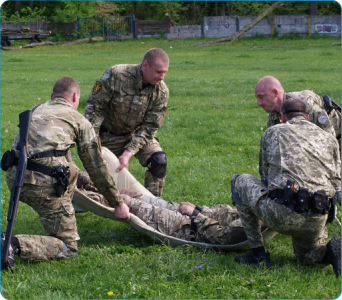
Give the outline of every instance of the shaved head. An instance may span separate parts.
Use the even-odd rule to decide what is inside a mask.
[[[259,80],[255,88],[255,95],[257,99],[257,105],[262,107],[266,112],[270,112],[275,111],[280,112],[280,107],[283,102],[284,90],[279,80],[272,76],[265,76]]]
[[[280,90],[282,89],[283,91],[283,88],[279,80],[272,76],[266,76],[259,80],[256,86],[256,88],[259,87],[263,87],[269,90],[271,90],[275,88]]]
[[[73,78],[69,77],[62,77],[64,78],[60,78],[55,84],[53,88],[53,94],[55,97],[60,96],[60,97],[69,98],[75,92],[79,94],[80,94],[80,88],[77,82]]]
[[[150,67],[153,67],[155,64],[157,60],[161,60],[165,65],[169,65],[169,58],[166,52],[163,50],[159,48],[152,48],[146,52],[144,56],[143,61],[143,63],[146,59]]]

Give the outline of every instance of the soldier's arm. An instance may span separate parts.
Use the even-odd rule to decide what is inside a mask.
[[[94,130],[91,125],[88,121],[84,119],[84,120],[80,125],[79,131],[77,135],[78,136],[77,147],[79,156],[84,166],[95,186],[113,208],[117,207],[122,206],[123,200],[117,188],[113,178],[111,174],[107,164],[104,160],[101,153]]]
[[[153,103],[152,107],[146,112],[144,119],[138,130],[132,134],[130,142],[124,148],[135,154],[155,137],[157,132],[161,127],[165,118],[167,110],[167,103],[169,96],[169,92],[166,86],[160,91],[157,96]]]
[[[94,129],[97,136],[99,135],[99,131],[102,123],[104,119],[104,112],[108,110],[108,105],[112,97],[114,91],[111,85],[111,80],[112,72],[110,67],[104,74],[99,81],[96,81],[91,92],[89,97],[86,103],[85,116],[92,125]]]
[[[325,109],[324,108],[324,102],[322,98],[318,95],[310,91],[311,92],[307,92],[307,94],[306,103],[309,114],[309,121],[315,124],[325,131],[330,133],[334,136],[336,136],[335,130],[333,125]]]
[[[341,161],[339,147],[337,140],[335,140],[334,155],[334,161],[336,168],[335,178],[333,180],[333,186],[335,187],[337,199],[337,201],[341,206]]]
[[[267,159],[266,153],[267,143],[267,130],[264,135],[262,137],[260,141],[259,160],[259,172],[261,180],[265,185],[268,179],[268,173],[269,165]]]

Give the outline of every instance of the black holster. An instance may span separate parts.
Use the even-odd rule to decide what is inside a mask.
[[[53,177],[55,177],[57,181],[57,182],[54,186],[56,191],[56,195],[59,197],[63,195],[67,189],[67,188],[69,184],[70,172],[69,167],[65,167],[64,165],[60,165],[59,167],[54,170]]]

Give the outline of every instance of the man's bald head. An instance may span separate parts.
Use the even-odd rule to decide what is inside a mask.
[[[257,99],[257,105],[262,107],[266,112],[270,112],[275,111],[280,112],[280,107],[283,101],[284,90],[279,80],[272,76],[266,76],[259,80],[255,88],[255,95]]]

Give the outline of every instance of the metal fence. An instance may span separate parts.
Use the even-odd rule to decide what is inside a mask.
[[[134,32],[135,34],[134,25],[134,16],[129,16],[127,17],[107,17],[107,41],[119,40],[119,41],[130,38],[134,38]]]
[[[104,19],[102,18],[83,18],[77,17],[77,37],[78,39],[82,38],[95,37],[103,37],[105,36],[104,23]]]
[[[77,38],[100,37],[107,37],[107,41],[119,40],[120,41],[126,39],[135,37],[134,20],[134,15],[130,16],[122,17],[117,16],[113,16],[105,18],[83,18],[77,17]]]

